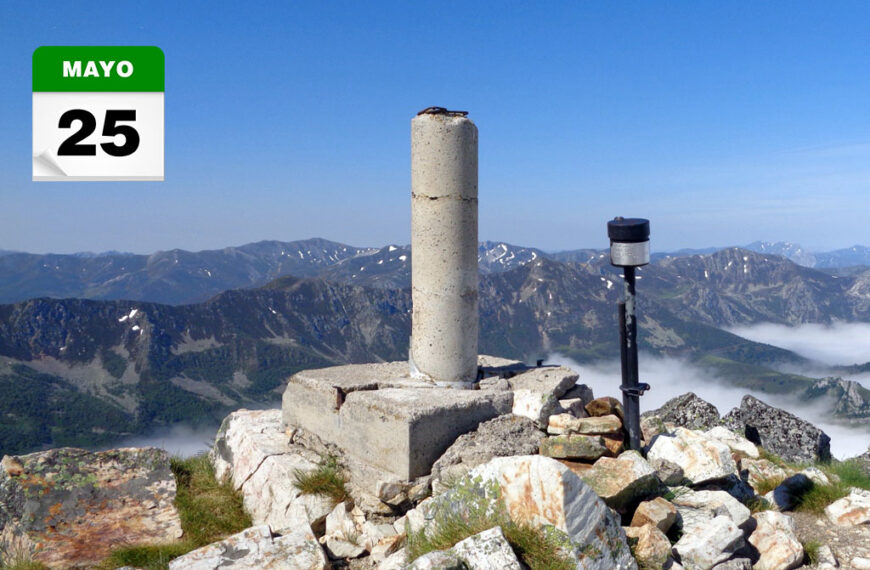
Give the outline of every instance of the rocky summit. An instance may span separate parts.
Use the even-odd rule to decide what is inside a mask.
[[[389,570],[408,569],[463,569],[478,570],[575,568],[579,570],[687,569],[692,570],[865,568],[870,556],[870,491],[853,487],[817,515],[792,510],[803,494],[814,487],[835,485],[835,475],[815,467],[766,459],[750,434],[803,462],[805,457],[820,458],[821,435],[800,419],[756,400],[746,400],[722,422],[712,421],[713,406],[688,393],[647,415],[648,427],[641,452],[626,450],[621,406],[614,398],[594,398],[587,387],[566,388],[559,380],[536,388],[541,406],[531,413],[526,405],[478,423],[450,444],[423,475],[405,480],[366,464],[366,457],[346,455],[340,445],[288,423],[280,410],[239,410],[229,415],[219,430],[210,457],[218,477],[228,480],[240,495],[254,526],[171,560],[168,568],[197,570],[273,568],[300,570],[340,568]],[[65,448],[20,456],[4,456],[0,473],[0,556],[24,552],[50,569],[96,565],[117,545],[165,543],[182,538],[182,525],[173,506],[175,487],[165,453],[154,449],[128,449],[97,453]],[[533,376],[503,383],[485,378],[477,388],[497,391],[501,398],[524,397]],[[323,476],[325,464],[344,486],[341,495],[301,487],[299,482]],[[586,455],[590,442],[597,442],[600,454]],[[795,429],[810,435],[791,441]],[[576,405],[574,395],[582,395],[584,406]],[[442,390],[432,388],[429,395],[436,399]]]

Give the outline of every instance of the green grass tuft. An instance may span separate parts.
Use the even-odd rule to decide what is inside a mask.
[[[822,542],[815,540],[810,540],[803,544],[805,556],[803,561],[807,564],[814,565],[819,562],[819,550],[822,546]]]
[[[176,478],[177,490],[175,503],[184,533],[182,540],[166,544],[122,547],[116,550],[95,568],[105,570],[126,566],[132,566],[149,570],[161,570],[167,568],[170,561],[197,548],[215,542],[252,526],[250,516],[244,511],[242,498],[230,481],[217,481],[213,467],[205,453],[187,459],[171,458],[171,468]]]
[[[532,570],[570,570],[576,567],[571,560],[561,552],[565,545],[560,537],[544,528],[512,521],[503,509],[493,513],[484,508],[471,508],[461,514],[455,513],[439,516],[428,533],[423,530],[409,533],[407,545],[408,559],[413,560],[429,552],[448,549],[460,541],[496,526],[500,526],[505,537],[520,560]]]
[[[336,505],[348,499],[350,495],[346,487],[347,479],[337,458],[333,456],[322,457],[319,467],[311,472],[299,469],[294,470],[294,486],[303,494],[319,495],[327,497]]]
[[[834,463],[825,466],[828,472],[833,474],[840,478],[841,484],[848,486],[856,487],[870,491],[870,476],[856,460],[849,460],[842,462]]]
[[[252,525],[251,517],[244,511],[242,496],[233,488],[231,481],[216,481],[214,469],[206,454],[201,454],[188,459],[172,459],[171,466],[178,483],[176,501],[185,537],[199,547],[244,530]]]
[[[105,570],[128,566],[150,570],[163,570],[167,568],[170,561],[197,548],[189,541],[185,541],[156,545],[150,545],[123,547],[112,552],[110,556],[97,566],[97,570]]]
[[[752,485],[758,495],[763,495],[777,488],[786,478],[779,476],[773,476],[758,480]]]
[[[825,508],[833,502],[850,494],[850,487],[856,487],[870,491],[870,478],[857,462],[851,461],[835,462],[827,464],[818,464],[834,482],[830,485],[815,485],[809,490],[798,498],[797,504],[794,510],[819,514],[823,513]]]

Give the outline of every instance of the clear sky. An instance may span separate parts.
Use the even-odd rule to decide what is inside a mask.
[[[269,239],[290,240],[317,236],[362,246],[408,243],[410,227],[409,121],[419,109],[434,105],[469,111],[480,131],[480,237],[552,250],[606,245],[605,221],[616,215],[650,218],[653,250],[787,240],[821,250],[870,243],[870,2],[537,2],[533,3],[315,2],[42,2],[2,2],[0,23],[0,248],[37,252],[199,250]],[[165,183],[31,183],[31,54],[39,45],[157,45],[166,56]]]

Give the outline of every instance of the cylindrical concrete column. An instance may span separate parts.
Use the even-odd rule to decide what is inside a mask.
[[[411,124],[412,205],[411,213],[412,289],[413,308],[409,358],[412,375],[433,381],[439,385],[462,388],[470,386],[476,380],[478,345],[478,136],[476,125],[462,113],[431,107],[414,118]]]

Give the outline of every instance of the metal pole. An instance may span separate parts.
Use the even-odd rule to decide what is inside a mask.
[[[640,450],[641,432],[639,422],[639,398],[642,392],[639,383],[637,339],[637,330],[635,306],[635,268],[631,266],[623,267],[624,273],[624,300],[618,306],[620,326],[620,346],[622,377],[623,405],[625,412],[626,427],[629,435],[629,448],[635,450]]]
[[[650,260],[649,245],[649,221],[645,219],[616,217],[607,224],[609,237],[611,242],[611,265],[622,268],[624,279],[624,296],[618,307],[622,385],[625,426],[629,436],[629,449],[640,451],[641,433],[639,411],[639,397],[651,387],[647,384],[639,382],[636,307],[635,272],[636,267],[648,264]]]

